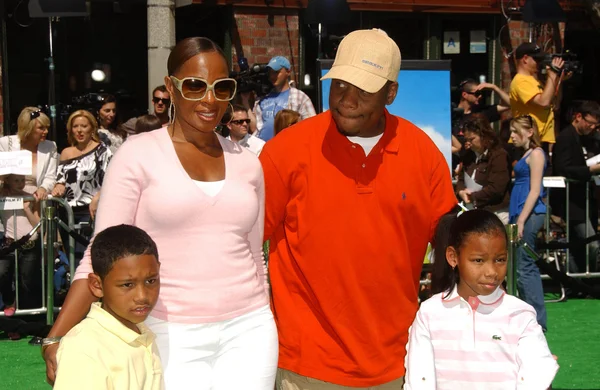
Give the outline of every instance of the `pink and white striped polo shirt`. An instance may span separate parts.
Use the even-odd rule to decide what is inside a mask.
[[[468,390],[476,389],[495,390],[533,389],[546,390],[550,385],[558,369],[558,365],[551,354],[541,327],[537,322],[534,308],[517,298],[506,294],[499,288],[490,295],[470,298],[468,302],[459,296],[456,288],[445,298],[446,293],[436,294],[422,304],[411,327],[407,346],[405,390],[453,389]]]

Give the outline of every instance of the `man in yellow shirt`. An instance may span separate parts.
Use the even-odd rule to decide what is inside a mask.
[[[109,227],[97,235],[91,247],[91,256],[94,273],[89,275],[88,281],[90,289],[95,296],[102,299],[102,303],[93,303],[87,317],[72,329],[61,339],[57,354],[57,370],[54,390],[86,389],[99,390],[117,389],[140,390],[164,390],[162,368],[157,348],[154,342],[155,335],[142,323],[156,304],[160,291],[158,254],[156,244],[142,229],[127,225]],[[43,345],[49,345],[57,340],[44,339]]]
[[[551,64],[547,69],[547,78],[543,87],[538,78],[539,65],[544,56],[539,46],[534,43],[522,43],[515,51],[517,73],[511,82],[509,95],[512,114],[515,118],[529,114],[535,121],[544,147],[547,151],[551,151],[551,144],[555,143],[553,100],[557,92],[557,87],[560,82],[559,78],[565,61],[558,57],[553,58]]]

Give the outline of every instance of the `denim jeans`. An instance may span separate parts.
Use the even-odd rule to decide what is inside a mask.
[[[517,285],[520,297],[524,301],[533,306],[537,314],[537,320],[543,329],[547,329],[547,316],[544,301],[544,296],[541,277],[539,269],[532,258],[525,252],[523,248],[519,247],[516,252],[517,266]],[[545,214],[531,214],[525,223],[522,240],[526,242],[534,251],[537,234],[544,224],[545,218]]]
[[[33,248],[18,251],[19,271],[19,309],[26,309],[39,308],[42,304],[42,282],[41,277],[42,273],[40,240],[38,238]],[[0,259],[0,292],[5,305],[12,305],[15,301],[15,292],[12,287],[14,278],[15,262],[15,256],[13,251]]]
[[[586,265],[585,246],[580,247],[570,251],[569,263],[569,267],[568,269],[570,273],[584,273],[586,270]],[[593,235],[596,233],[589,219],[585,222],[575,223],[571,223],[570,238],[570,242],[581,240]],[[597,265],[599,246],[598,241],[594,241],[588,244],[589,250],[589,264],[590,272],[594,272],[598,269]]]

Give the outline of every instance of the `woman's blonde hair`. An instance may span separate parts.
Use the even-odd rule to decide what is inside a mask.
[[[510,126],[512,131],[513,128],[521,133],[527,131],[533,130],[532,135],[530,138],[530,150],[541,146],[542,143],[537,124],[533,117],[529,115],[524,115],[512,119]]]
[[[277,135],[279,132],[288,127],[299,122],[301,117],[299,113],[295,111],[287,109],[283,109],[276,114],[274,121],[274,135]]]
[[[72,128],[74,120],[80,117],[86,118],[89,122],[91,126],[92,130],[92,134],[91,139],[97,142],[100,142],[98,131],[98,122],[91,113],[85,110],[77,110],[70,115],[66,125],[68,133],[67,135],[69,144],[72,146],[76,146],[77,142],[72,133]]]
[[[25,141],[33,131],[35,127],[36,123],[40,123],[43,127],[50,128],[50,120],[47,115],[42,112],[39,108],[35,107],[25,107],[21,112],[17,120],[18,130],[17,134],[19,139],[21,143]]]

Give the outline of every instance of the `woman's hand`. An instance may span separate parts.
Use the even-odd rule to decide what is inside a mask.
[[[466,204],[471,203],[470,198],[471,193],[472,195],[472,191],[469,189],[466,189],[459,191],[458,195]]]
[[[66,188],[64,184],[56,184],[53,190],[52,191],[52,196],[57,197],[61,197],[65,194],[66,190]]]
[[[521,220],[521,218],[520,217],[517,221],[517,235],[519,240],[523,238],[523,234],[524,230],[525,221]]]
[[[100,197],[100,192],[97,192],[92,199],[92,200],[89,206],[90,215],[92,219],[95,219],[95,217],[98,207],[98,205]]]
[[[34,197],[36,201],[39,201],[46,198],[47,196],[47,191],[45,188],[41,187],[40,187],[33,193],[33,197]]]
[[[48,383],[52,386],[54,383],[56,376],[57,363],[56,356],[57,350],[59,345],[60,344],[56,343],[42,348],[42,356],[45,361],[46,367],[46,379]]]

